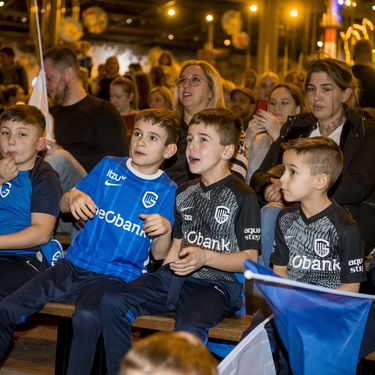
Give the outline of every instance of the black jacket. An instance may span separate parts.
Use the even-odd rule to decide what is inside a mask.
[[[344,156],[344,165],[342,175],[328,193],[339,203],[344,206],[357,222],[364,237],[366,250],[367,253],[375,247],[375,122],[366,118],[348,108],[345,112],[346,121],[343,128],[340,140],[340,147]],[[263,199],[263,194],[266,187],[270,182],[272,175],[267,172],[270,168],[282,162],[281,142],[300,137],[308,137],[317,126],[317,120],[311,115],[290,117],[281,130],[279,138],[272,145],[260,167],[253,175],[250,184],[257,193],[261,203],[265,203]]]

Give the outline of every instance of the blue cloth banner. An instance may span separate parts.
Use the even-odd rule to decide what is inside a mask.
[[[299,286],[290,286],[278,284],[272,281],[255,280],[256,284],[264,296],[273,312],[277,330],[288,353],[291,367],[294,375],[321,375],[325,374],[336,375],[354,375],[356,372],[359,350],[367,318],[372,302],[369,298],[359,298],[343,294],[335,294],[328,288],[319,288],[324,291],[310,290],[310,285],[294,282]],[[245,268],[255,274],[277,276],[271,271],[262,266],[246,260]]]

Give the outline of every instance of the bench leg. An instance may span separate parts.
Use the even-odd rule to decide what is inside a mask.
[[[55,375],[66,375],[68,367],[69,360],[69,356],[73,334],[72,323],[71,318],[66,318],[60,317],[58,320],[58,328],[56,348],[55,371]],[[105,357],[104,344],[102,336],[100,336],[97,346],[94,359],[91,375],[106,375],[106,364]]]
[[[67,370],[68,366],[69,356],[72,338],[72,322],[70,318],[66,318],[60,317],[58,320],[58,327],[56,348],[55,371],[55,375],[66,375]]]

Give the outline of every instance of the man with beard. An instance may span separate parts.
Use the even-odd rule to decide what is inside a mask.
[[[76,54],[70,49],[66,47],[53,47],[44,54],[44,65],[45,69],[48,95],[52,102],[51,113],[54,119],[56,142],[75,157],[88,173],[105,156],[128,156],[128,145],[125,126],[119,113],[111,103],[97,98],[88,94],[85,90],[79,74],[79,63]]]

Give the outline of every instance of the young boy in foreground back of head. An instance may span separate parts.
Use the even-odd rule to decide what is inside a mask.
[[[217,362],[204,343],[190,333],[186,332],[159,332],[137,341],[132,348],[123,359],[119,375],[218,375]]]
[[[107,369],[110,375],[117,374],[121,358],[131,348],[131,325],[138,315],[149,315],[167,312],[176,312],[176,330],[194,333],[198,337],[205,341],[208,329],[216,324],[227,314],[235,311],[241,307],[242,298],[244,261],[249,259],[256,262],[260,245],[260,232],[259,211],[256,197],[251,188],[235,176],[231,175],[229,164],[240,138],[241,127],[240,120],[228,109],[206,109],[194,115],[190,122],[188,130],[186,156],[191,173],[200,174],[200,179],[182,185],[177,192],[175,206],[175,223],[173,231],[173,241],[162,268],[155,272],[142,276],[117,291],[104,296],[100,306],[101,318],[103,322],[102,330],[106,349]]]
[[[303,282],[330,288],[355,292],[359,291],[360,282],[365,281],[364,262],[364,250],[358,227],[354,221],[345,210],[327,196],[327,192],[334,184],[341,174],[343,163],[342,153],[336,142],[326,137],[316,137],[312,138],[300,138],[286,142],[284,146],[283,163],[285,167],[285,171],[280,180],[284,198],[288,202],[299,202],[282,210],[278,217],[276,227],[276,242],[271,259],[274,272],[284,277]]]
[[[82,219],[87,223],[67,251],[66,258],[58,262],[56,266],[49,269],[38,275],[0,303],[0,358],[5,353],[15,325],[29,315],[39,310],[49,301],[74,301],[76,305],[75,312],[72,318],[73,328],[73,337],[67,374],[90,374],[101,326],[98,314],[98,308],[102,295],[108,291],[134,279],[146,271],[150,250],[156,259],[163,259],[170,247],[176,186],[159,167],[166,158],[170,157],[176,152],[178,133],[177,119],[171,111],[161,110],[145,110],[137,114],[131,141],[131,158],[117,157],[105,157],[76,187],[63,195],[60,204],[62,212],[70,211],[77,220]]]
[[[46,257],[42,246],[50,242],[59,210],[59,201],[62,193],[57,174],[41,157],[37,157],[37,152],[43,148],[43,134],[45,127],[45,119],[41,111],[34,106],[24,105],[15,105],[4,111],[0,118],[0,151],[2,159],[0,161],[0,300],[11,293],[40,272],[48,268],[51,260]]]

